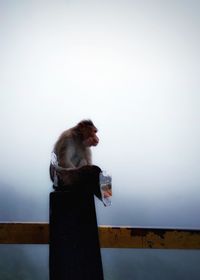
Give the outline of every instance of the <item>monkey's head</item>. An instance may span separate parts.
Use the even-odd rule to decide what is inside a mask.
[[[78,122],[77,128],[81,136],[83,145],[87,147],[95,146],[99,143],[99,139],[96,134],[98,131],[97,129],[91,120],[84,120],[79,123]]]

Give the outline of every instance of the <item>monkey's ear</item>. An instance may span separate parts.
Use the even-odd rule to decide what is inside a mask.
[[[85,127],[85,124],[83,122],[80,122],[80,124],[79,122],[77,126],[79,126],[77,127],[81,129]]]

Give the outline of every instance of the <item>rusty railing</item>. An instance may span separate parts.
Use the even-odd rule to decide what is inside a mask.
[[[200,249],[200,229],[186,229],[164,228],[149,228],[123,227],[99,226],[99,234],[100,244],[101,248],[138,248],[167,249]],[[0,223],[0,244],[49,244],[49,223],[40,223],[18,222],[8,223]]]

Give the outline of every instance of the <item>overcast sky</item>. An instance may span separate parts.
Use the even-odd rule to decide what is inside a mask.
[[[52,186],[48,177],[48,168],[51,151],[54,143],[61,132],[74,125],[83,118],[91,118],[99,129],[100,144],[93,149],[94,163],[112,174],[113,180],[113,204],[109,209],[97,201],[98,219],[101,224],[119,224],[130,225],[200,227],[199,215],[200,207],[200,151],[199,147],[200,139],[200,92],[199,66],[200,32],[199,1],[160,1],[97,1],[93,0],[83,1],[21,1],[0,1],[0,124],[1,138],[0,187],[23,195],[28,200],[39,199],[39,204],[43,205]],[[40,216],[43,220],[48,219],[47,206]]]

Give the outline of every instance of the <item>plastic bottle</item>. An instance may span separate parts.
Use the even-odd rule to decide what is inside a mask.
[[[106,171],[102,171],[99,176],[100,188],[102,196],[102,201],[104,205],[105,206],[109,206],[111,205],[112,189],[112,179],[111,175],[107,174],[107,172]]]

